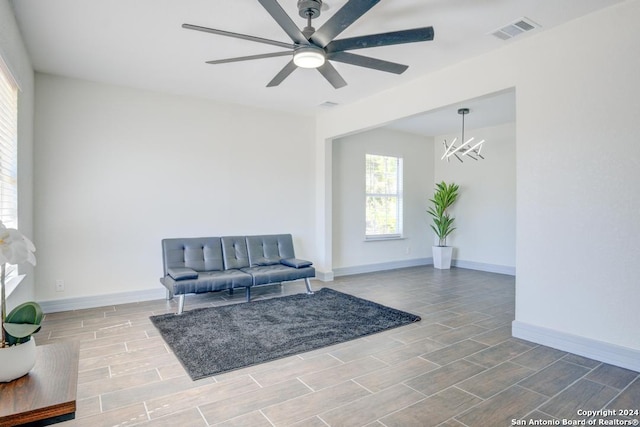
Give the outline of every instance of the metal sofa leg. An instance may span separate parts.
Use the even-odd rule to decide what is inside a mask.
[[[173,294],[167,287],[166,292],[166,300],[169,300],[173,299]]]
[[[310,280],[308,277],[303,280],[305,280],[305,284],[307,289],[307,294],[311,295],[315,293],[314,292],[311,287]]]
[[[246,289],[246,293],[245,291],[246,297],[246,302],[250,302],[251,296],[251,289],[248,285],[245,289]]]
[[[183,294],[182,293],[179,297],[178,305],[178,309],[177,313],[178,315],[182,314],[184,309],[185,295]]]

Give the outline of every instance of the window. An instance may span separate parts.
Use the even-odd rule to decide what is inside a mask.
[[[17,110],[18,86],[5,63],[0,56],[0,219],[7,228],[17,228]],[[7,276],[15,275],[15,265],[7,265]]]
[[[402,236],[402,158],[396,157],[366,154],[366,239],[398,238]]]

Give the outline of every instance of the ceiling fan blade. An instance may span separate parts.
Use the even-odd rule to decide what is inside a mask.
[[[275,57],[288,56],[292,55],[292,52],[288,52],[279,52],[263,54],[254,55],[248,56],[238,57],[216,60],[206,61],[207,64],[217,64],[230,63],[251,60],[269,58]]]
[[[318,70],[332,86],[336,89],[342,88],[347,85],[346,81],[342,78],[335,68],[327,61],[321,67],[317,68]]]
[[[336,40],[333,41],[326,46],[326,52],[336,52],[366,48],[385,46],[418,42],[433,40],[434,36],[433,26],[420,28],[376,34]]]
[[[307,39],[285,11],[282,8],[276,0],[258,0],[260,3],[280,26],[289,36],[295,43],[303,45],[308,45],[309,43]]]
[[[220,30],[188,24],[182,24],[182,28],[199,31],[220,35],[230,37],[242,39],[276,46],[290,49],[294,49],[294,45],[289,43],[285,43],[277,41],[248,35]]]
[[[267,87],[272,87],[277,86],[294,71],[297,67],[292,60],[267,84]]]
[[[381,0],[350,0],[340,9],[318,30],[311,36],[311,41],[315,44],[324,48],[339,34],[368,11]]]
[[[397,74],[401,74],[408,69],[409,66],[378,59],[355,54],[344,52],[336,52],[328,54],[327,59],[340,62],[372,69]]]

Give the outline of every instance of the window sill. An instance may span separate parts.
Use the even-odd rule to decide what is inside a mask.
[[[377,236],[373,237],[366,237],[364,241],[367,242],[377,242],[384,241],[399,240],[403,240],[407,239],[402,236]]]
[[[18,286],[26,276],[25,274],[20,274],[22,275],[17,275],[12,277],[6,281],[5,288],[5,296],[7,299]]]

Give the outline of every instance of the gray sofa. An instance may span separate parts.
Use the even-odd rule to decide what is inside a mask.
[[[247,303],[251,298],[251,287],[279,283],[295,280],[304,279],[308,293],[313,294],[309,279],[315,276],[315,270],[310,261],[296,259],[292,239],[290,234],[237,236],[190,238],[171,238],[162,240],[163,266],[164,274],[160,281],[167,289],[167,299],[172,299],[175,295],[179,295],[178,314],[184,311],[184,298],[186,294],[211,292],[225,290],[232,292],[237,288],[245,288]]]

